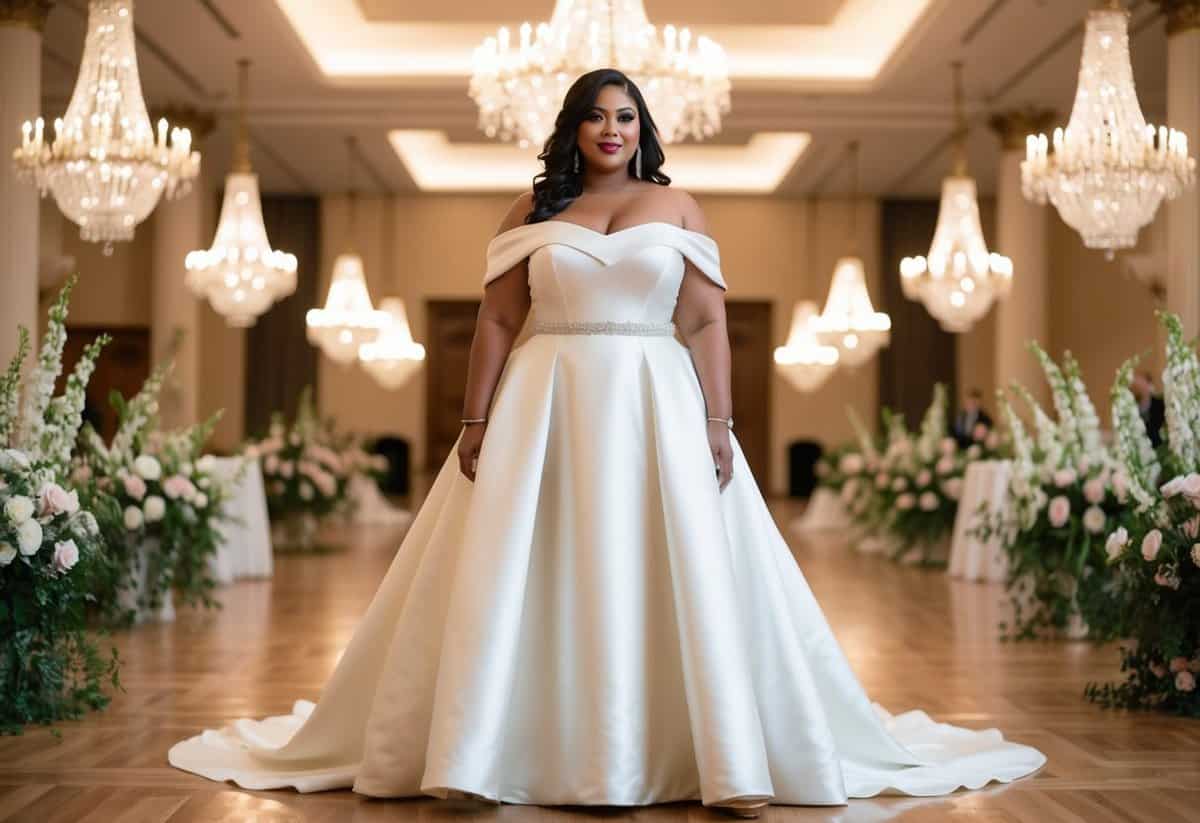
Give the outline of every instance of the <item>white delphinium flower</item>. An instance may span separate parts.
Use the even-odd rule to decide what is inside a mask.
[[[1110,394],[1115,435],[1115,453],[1120,466],[1113,476],[1114,491],[1120,500],[1127,493],[1133,498],[1139,510],[1145,510],[1155,505],[1157,501],[1152,491],[1158,484],[1161,468],[1149,437],[1135,397],[1130,389],[1135,361],[1131,359],[1125,362],[1119,370]]]
[[[164,380],[171,367],[171,363],[165,363],[156,369],[146,380],[139,391],[127,404],[119,427],[108,450],[114,459],[125,461],[131,458],[135,439],[153,419],[153,409],[157,408],[157,396]]]
[[[17,431],[19,420],[18,415],[22,367],[29,352],[30,340],[28,329],[18,325],[18,344],[17,349],[4,374],[0,379],[0,445],[10,442]]]
[[[1177,464],[1176,471],[1187,472],[1200,470],[1200,407],[1200,364],[1195,351],[1185,338],[1181,322],[1178,316],[1166,313],[1160,316],[1160,321],[1167,332],[1166,361],[1163,377],[1167,440],[1170,452]]]
[[[1064,355],[1064,371],[1071,390],[1072,407],[1080,446],[1082,452],[1081,459],[1086,461],[1092,467],[1105,464],[1108,460],[1108,454],[1103,444],[1100,420],[1086,388],[1078,361],[1069,352]]]
[[[95,369],[96,361],[103,347],[112,340],[108,335],[102,334],[87,345],[68,378],[63,395],[52,399],[47,415],[47,424],[44,432],[42,458],[51,464],[64,469],[71,464],[71,455],[75,448],[83,421],[82,416],[86,403],[86,388]]]
[[[62,355],[67,336],[65,325],[70,294],[77,279],[72,276],[64,286],[50,310],[37,362],[27,381],[21,413],[21,431],[18,444],[36,460],[41,457],[46,431],[46,416],[53,394],[55,383],[62,368]]]
[[[916,451],[921,463],[929,463],[935,460],[947,434],[946,419],[946,408],[947,400],[945,386],[938,382],[934,387],[933,398],[923,417],[919,435],[916,445]]]

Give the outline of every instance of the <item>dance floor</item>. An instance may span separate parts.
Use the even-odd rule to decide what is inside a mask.
[[[171,743],[230,718],[284,713],[298,696],[315,699],[394,553],[400,535],[396,529],[367,528],[329,532],[346,546],[340,553],[278,556],[274,580],[239,583],[218,591],[225,608],[212,614],[184,612],[174,625],[141,627],[119,636],[124,688],[107,711],[59,726],[61,740],[42,728],[0,740],[0,821],[138,823],[145,821],[423,821],[481,819],[512,821],[594,820],[687,821],[728,819],[694,803],[638,808],[526,807],[428,799],[374,801],[343,790],[303,796],[289,791],[247,792],[169,768],[165,754]],[[1004,643],[998,639],[1000,587],[952,581],[941,571],[899,567],[879,557],[855,554],[835,538],[808,541],[787,537],[868,694],[893,712],[920,706],[938,719],[974,728],[999,727],[1008,737],[1041,748],[1050,760],[1039,774],[1015,784],[931,799],[877,798],[835,808],[769,807],[763,821],[922,821],[1024,821],[1029,823],[1200,820],[1200,721],[1101,710],[1082,699],[1085,683],[1115,674],[1116,651],[1075,643]],[[798,510],[785,500],[771,506],[780,523],[788,523]]]

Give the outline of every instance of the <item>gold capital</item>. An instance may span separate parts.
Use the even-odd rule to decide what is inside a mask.
[[[1056,114],[1054,110],[1029,106],[1025,108],[996,112],[989,119],[989,125],[1001,139],[1003,149],[1007,151],[1024,151],[1026,143],[1026,136],[1049,131],[1055,124]]]
[[[1200,29],[1200,0],[1155,0],[1160,7],[1167,20],[1167,35],[1172,35],[1195,29]]]
[[[47,16],[53,5],[53,0],[0,0],[0,26],[22,27],[29,28],[40,33],[43,32]]]

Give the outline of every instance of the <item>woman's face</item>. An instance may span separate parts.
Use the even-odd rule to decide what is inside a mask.
[[[620,86],[606,85],[600,91],[590,112],[586,114],[577,131],[577,141],[583,156],[583,165],[601,171],[610,172],[627,167],[637,149],[640,136],[640,123],[635,102]]]

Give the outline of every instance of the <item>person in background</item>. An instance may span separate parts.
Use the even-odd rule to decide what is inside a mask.
[[[977,388],[971,388],[968,392],[962,407],[955,418],[953,428],[953,435],[961,448],[968,448],[972,443],[984,441],[993,426],[993,420],[982,406],[982,392]]]
[[[1132,388],[1138,403],[1139,411],[1152,444],[1156,449],[1162,441],[1162,432],[1165,422],[1165,405],[1163,399],[1156,389],[1153,376],[1148,371],[1138,371],[1134,377]]]

